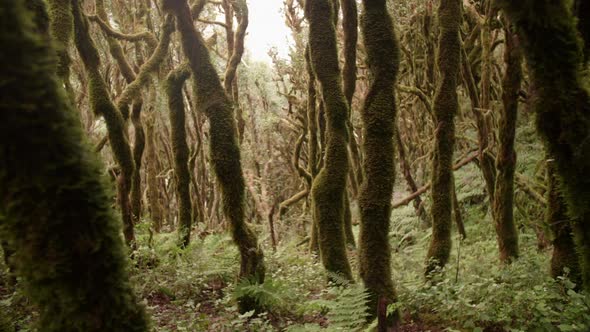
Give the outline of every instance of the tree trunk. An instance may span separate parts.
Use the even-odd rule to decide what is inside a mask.
[[[509,263],[519,256],[518,242],[518,234],[513,218],[514,181],[516,158],[514,147],[519,94],[522,74],[521,67],[521,56],[518,48],[516,35],[511,31],[506,21],[505,36],[505,48],[504,59],[506,66],[503,82],[503,106],[499,126],[499,147],[496,162],[497,173],[492,207],[498,243],[500,262]]]
[[[361,30],[367,55],[367,62],[372,78],[369,91],[364,102],[362,117],[365,131],[363,145],[364,159],[363,168],[365,179],[362,185],[359,200],[361,219],[359,243],[360,276],[370,295],[369,302],[371,318],[378,313],[378,299],[384,299],[388,303],[396,302],[396,297],[391,272],[391,250],[389,240],[391,205],[395,175],[394,131],[397,111],[394,91],[399,65],[399,49],[391,18],[387,11],[385,0],[362,0],[364,9],[361,20]],[[400,314],[397,310],[388,317],[388,326],[394,328],[399,322]]]
[[[566,275],[571,280],[580,286],[581,281],[581,277],[579,268],[578,257],[575,251],[575,246],[572,231],[571,219],[567,215],[567,208],[566,203],[560,191],[554,160],[549,159],[547,162],[547,184],[548,188],[547,195],[547,205],[545,218],[548,225],[550,225],[553,236],[553,249],[550,266],[550,273],[553,278]],[[565,273],[564,268],[569,269],[569,273]]]
[[[255,283],[260,283],[264,282],[265,269],[262,250],[258,244],[257,236],[244,220],[244,206],[245,184],[242,171],[237,129],[233,116],[231,103],[222,86],[218,75],[210,59],[207,48],[201,36],[194,27],[188,5],[186,0],[165,0],[163,3],[165,10],[172,12],[176,17],[184,52],[189,62],[195,87],[196,103],[208,118],[210,123],[210,143],[211,161],[216,174],[223,198],[223,208],[225,215],[229,220],[232,236],[240,252],[241,260],[239,279]],[[247,296],[238,299],[239,311],[243,313],[252,310],[258,309],[255,299]]]
[[[437,59],[440,72],[440,81],[437,88],[434,104],[434,111],[436,120],[435,141],[432,175],[432,239],[427,255],[428,262],[425,272],[427,276],[438,267],[444,267],[450,256],[451,247],[452,181],[452,169],[455,132],[454,117],[458,110],[458,103],[456,89],[461,55],[460,50],[459,28],[461,23],[461,5],[459,0],[441,0],[440,6],[438,10],[440,29],[438,59]]]
[[[568,210],[568,215],[572,218],[575,237],[585,289],[590,289],[590,190],[590,137],[590,97],[583,81],[583,48],[576,29],[575,21],[567,1],[520,2],[503,0],[499,4],[508,18],[516,27],[530,70],[532,80],[537,90],[534,106],[537,116],[536,125],[548,152],[556,161],[557,172]]]
[[[171,129],[171,134],[172,148],[174,156],[174,169],[176,181],[176,191],[178,210],[178,222],[179,243],[182,248],[186,247],[190,242],[192,218],[191,211],[192,207],[190,193],[190,175],[188,167],[189,151],[186,140],[185,117],[185,111],[183,99],[182,89],[185,82],[190,76],[190,69],[184,65],[170,72],[166,80],[165,87],[168,98],[169,114]]]
[[[312,67],[319,83],[325,107],[326,125],[325,165],[314,180],[312,191],[312,196],[318,231],[318,239],[321,259],[330,280],[338,280],[332,275],[337,273],[342,279],[353,280],[351,269],[347,258],[344,228],[344,194],[349,163],[347,150],[349,134],[347,126],[347,121],[349,114],[348,106],[342,90],[341,78],[338,63],[336,36],[334,20],[336,13],[330,0],[306,1],[306,16],[309,21],[309,42]]]
[[[90,35],[88,21],[82,13],[81,4],[76,0],[72,0],[72,6],[74,19],[75,37],[75,43],[88,76],[88,92],[92,109],[94,113],[103,117],[107,127],[110,144],[114,158],[120,168],[120,173],[117,178],[117,200],[120,207],[123,220],[125,239],[128,245],[133,245],[134,239],[134,227],[132,219],[129,197],[135,165],[133,159],[130,146],[127,139],[126,128],[123,117],[112,101],[105,83],[99,71],[100,63],[99,54]]]
[[[124,242],[120,237],[120,224],[110,206],[110,196],[102,174],[103,169],[83,133],[76,113],[66,99],[55,71],[54,53],[46,39],[36,36],[24,12],[24,0],[1,4],[0,21],[11,28],[0,31],[0,46],[4,51],[0,57],[5,68],[0,79],[1,90],[12,92],[2,96],[0,112],[0,202],[5,203],[1,206],[0,235],[15,249],[14,258],[18,275],[25,281],[27,294],[39,310],[39,329],[48,332],[148,331],[148,320],[129,282]],[[75,11],[80,24],[79,8]]]

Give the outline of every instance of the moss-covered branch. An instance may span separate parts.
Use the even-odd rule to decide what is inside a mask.
[[[157,39],[152,32],[146,31],[130,34],[125,34],[115,30],[107,23],[101,19],[98,15],[87,15],[88,19],[93,22],[97,23],[98,25],[106,36],[122,41],[137,42],[141,41],[145,41],[149,48],[152,49],[156,48],[158,42]]]

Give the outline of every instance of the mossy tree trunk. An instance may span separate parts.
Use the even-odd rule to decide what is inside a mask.
[[[518,106],[518,100],[522,75],[520,50],[517,43],[517,38],[508,22],[505,22],[505,42],[504,61],[506,65],[502,86],[503,90],[503,105],[499,125],[499,145],[496,162],[497,175],[495,181],[495,190],[492,205],[499,250],[499,257],[501,262],[508,263],[517,258],[519,254],[518,241],[518,233],[514,221],[513,211],[514,189],[514,179],[516,160],[516,154],[514,147]]]
[[[568,0],[554,1],[542,0],[533,2],[500,0],[499,4],[507,17],[516,28],[530,71],[532,80],[537,90],[534,106],[537,115],[536,124],[550,156],[555,159],[557,172],[564,199],[568,207],[568,214],[573,220],[573,226],[577,248],[580,258],[580,265],[585,289],[590,289],[590,190],[590,130],[590,97],[584,81],[583,70],[583,49]]]
[[[545,219],[553,234],[553,249],[550,266],[550,273],[553,278],[566,275],[564,268],[569,269],[568,278],[579,285],[581,281],[578,259],[575,249],[575,245],[572,233],[571,221],[567,214],[567,207],[562,195],[556,172],[554,160],[548,159],[547,162],[547,205]]]
[[[458,108],[458,103],[456,91],[460,60],[460,49],[459,28],[462,20],[460,0],[441,0],[438,14],[440,29],[438,52],[437,60],[440,73],[440,78],[434,99],[434,110],[436,123],[435,140],[432,175],[432,239],[427,255],[427,266],[425,271],[427,276],[438,267],[443,267],[449,259],[451,248],[452,200],[452,188],[453,180],[452,169],[455,134],[454,118]]]
[[[17,273],[22,279],[29,298],[39,307],[39,330],[46,332],[69,332],[130,331],[147,332],[149,328],[143,307],[139,305],[128,278],[124,244],[120,236],[120,224],[110,206],[110,195],[102,174],[103,169],[82,132],[77,115],[71,107],[56,71],[54,52],[46,39],[40,37],[33,32],[30,12],[25,12],[24,1],[2,2],[0,6],[0,47],[4,50],[0,55],[4,68],[0,74],[0,89],[12,92],[1,96],[0,113],[0,235],[15,250],[14,257]]]
[[[385,0],[362,0],[364,9],[361,19],[361,31],[367,55],[367,62],[372,78],[369,91],[364,102],[362,113],[364,128],[364,139],[362,147],[365,156],[363,165],[364,179],[359,198],[361,221],[359,244],[360,275],[370,295],[370,313],[374,317],[377,313],[379,299],[384,299],[388,304],[397,301],[391,274],[391,250],[389,242],[391,203],[395,178],[394,147],[394,131],[396,120],[396,108],[394,90],[399,64],[399,49],[391,18],[388,13]],[[388,319],[390,327],[396,325],[399,319],[399,313],[397,309]]]
[[[347,147],[349,136],[348,125],[349,109],[342,90],[342,81],[339,68],[334,17],[335,13],[332,0],[315,0],[306,2],[305,10],[309,25],[309,37],[310,57],[313,70],[318,81],[325,107],[326,125],[326,139],[324,167],[315,178],[312,189],[312,196],[318,233],[318,238],[321,260],[328,274],[328,279],[334,280],[333,273],[344,279],[353,280],[351,269],[347,258],[344,227],[344,194],[349,164]]]
[[[72,0],[72,8],[74,20],[75,42],[86,71],[88,78],[88,91],[91,107],[94,113],[103,117],[107,127],[109,140],[113,155],[120,169],[120,173],[117,179],[117,200],[122,212],[125,239],[129,246],[134,242],[134,228],[129,197],[133,175],[135,167],[131,149],[127,138],[125,122],[122,115],[112,101],[105,83],[99,71],[100,63],[99,54],[89,32],[89,25],[88,21],[82,12],[81,5],[78,0]]]
[[[153,111],[148,116],[145,127],[146,141],[146,162],[147,198],[152,225],[155,232],[159,233],[163,225],[163,214],[158,186],[158,180],[157,176],[158,172],[158,160],[155,141],[155,115]]]
[[[343,48],[344,58],[344,63],[342,71],[343,87],[343,92],[350,110],[348,123],[351,133],[351,138],[349,141],[349,147],[351,154],[350,162],[349,177],[354,193],[358,185],[359,180],[358,173],[354,168],[359,164],[358,147],[352,134],[353,130],[351,119],[352,111],[352,101],[356,85],[356,73],[357,69],[356,64],[356,49],[358,38],[358,14],[356,0],[340,0],[343,18],[342,21],[344,50]],[[344,225],[346,241],[349,246],[356,247],[352,226],[352,215],[350,205],[350,195],[345,190],[344,205]]]
[[[186,140],[185,119],[185,112],[182,91],[184,83],[190,76],[190,69],[184,65],[172,71],[168,76],[166,82],[166,92],[168,96],[168,100],[171,135],[172,149],[174,156],[174,166],[176,181],[176,189],[178,209],[178,216],[179,224],[178,229],[180,246],[185,247],[190,243],[191,227],[192,219],[191,212],[192,206],[190,194],[190,175],[188,167],[189,151]]]
[[[73,35],[73,19],[71,7],[71,0],[47,0],[50,22],[50,33],[54,43],[54,48],[57,55],[57,74],[63,82],[69,98],[74,98],[74,92],[70,80],[70,68],[71,60],[68,51]]]
[[[305,54],[306,71],[308,75],[307,92],[307,111],[308,133],[308,172],[311,176],[312,180],[312,187],[318,172],[318,168],[320,156],[319,142],[317,102],[316,79],[313,70],[310,56],[309,45],[306,46]],[[310,230],[310,244],[309,251],[316,254],[319,250],[317,228],[317,219],[315,216],[315,211],[312,198],[311,203],[311,214],[312,218]]]
[[[265,274],[265,268],[263,260],[263,253],[258,244],[257,236],[245,221],[244,210],[245,183],[242,171],[237,129],[232,110],[232,103],[222,87],[219,77],[209,57],[209,53],[202,37],[194,27],[190,11],[186,0],[165,0],[163,4],[165,9],[176,16],[184,52],[190,66],[195,87],[196,103],[208,118],[210,123],[210,144],[211,160],[223,198],[223,208],[225,215],[229,220],[232,236],[240,252],[241,260],[239,280],[247,279],[254,283],[263,283]],[[238,298],[239,312],[245,312],[257,308],[255,300],[249,297]]]

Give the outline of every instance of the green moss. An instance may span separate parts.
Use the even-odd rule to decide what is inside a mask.
[[[88,79],[88,92],[90,105],[94,113],[103,117],[107,126],[108,136],[114,158],[121,170],[117,180],[117,194],[118,202],[122,212],[125,238],[129,245],[134,241],[134,232],[129,199],[133,174],[135,166],[130,146],[127,139],[125,123],[121,114],[112,101],[105,83],[99,71],[100,63],[99,54],[89,33],[88,21],[83,15],[79,4],[73,7],[75,35],[75,43],[85,68]]]
[[[245,183],[241,167],[241,161],[239,145],[237,139],[237,129],[233,114],[232,104],[222,86],[218,75],[209,57],[209,53],[201,35],[195,29],[188,5],[186,0],[164,0],[163,5],[164,9],[175,15],[185,55],[188,59],[194,83],[196,103],[209,120],[210,126],[210,157],[222,194],[224,214],[229,221],[232,237],[240,252],[241,261],[239,279],[250,279],[250,282],[260,283],[264,282],[265,270],[262,250],[258,244],[257,236],[244,220],[245,216],[244,205]],[[258,308],[253,298],[246,296],[238,299],[239,311],[244,312]]]
[[[56,51],[58,59],[57,74],[63,80],[67,87],[71,88],[69,80],[71,59],[68,53],[68,49],[71,43],[73,32],[73,19],[71,7],[71,0],[48,0],[50,23],[50,33],[54,42],[54,47]]]
[[[348,131],[347,124],[349,112],[347,103],[343,94],[339,67],[334,23],[332,19],[326,19],[326,13],[330,13],[330,18],[335,16],[333,5],[330,0],[306,1],[306,15],[309,21],[309,38],[310,56],[312,67],[319,84],[325,107],[326,125],[326,138],[325,161],[324,167],[314,180],[312,188],[312,196],[316,222],[318,229],[318,240],[321,259],[324,266],[329,274],[337,274],[348,280],[353,280],[351,271],[346,252],[344,225],[344,193],[349,164],[347,147],[348,141]]]
[[[461,5],[459,0],[442,0],[438,12],[440,29],[438,53],[437,60],[440,73],[440,80],[435,94],[434,109],[436,125],[432,175],[432,238],[427,257],[426,275],[428,275],[438,267],[443,267],[449,259],[451,246],[452,204],[452,169],[455,134],[454,118],[458,108],[458,103],[456,90],[460,59],[460,48],[459,29],[461,22]]]
[[[88,143],[55,73],[56,63],[53,51],[46,40],[33,32],[30,16],[24,9],[24,1],[3,2],[0,6],[0,46],[4,50],[0,55],[4,68],[0,74],[0,89],[12,92],[2,96],[0,111],[0,235],[15,250],[14,263],[29,297],[39,309],[39,330],[45,332],[148,331],[149,327],[143,307],[139,305],[128,278],[124,244],[120,235],[120,224],[110,206],[110,194],[102,173],[103,168]]]
[[[590,134],[590,95],[584,86],[583,65],[583,48],[568,1],[531,0],[514,2],[503,0],[498,3],[510,21],[517,29],[536,91],[534,106],[537,115],[536,125],[548,152],[555,160],[564,199],[568,207],[568,214],[573,220],[575,238],[580,260],[580,264],[585,288],[590,289],[590,189]]]
[[[581,278],[578,261],[578,257],[575,251],[575,246],[572,234],[572,227],[570,218],[568,218],[566,205],[561,194],[555,168],[554,161],[549,160],[547,167],[547,183],[548,187],[547,196],[547,205],[545,218],[548,225],[550,225],[553,236],[553,250],[551,259],[550,270],[551,276],[556,278],[565,274],[564,268],[569,269],[568,278],[578,284],[580,284]]]
[[[191,214],[190,181],[190,175],[188,166],[189,152],[188,146],[186,142],[185,119],[185,112],[182,91],[184,83],[190,76],[191,72],[188,66],[184,65],[170,72],[166,81],[166,92],[168,96],[169,115],[171,127],[171,136],[172,148],[174,156],[174,167],[176,179],[176,189],[178,209],[180,246],[185,247],[190,243],[191,224],[192,218]]]
[[[390,15],[388,13],[385,0],[373,1],[363,0],[364,9],[361,19],[361,31],[367,55],[367,62],[372,77],[370,87],[361,113],[364,126],[364,139],[362,147],[364,152],[363,172],[365,181],[362,185],[359,198],[361,221],[359,245],[360,274],[364,284],[370,294],[370,313],[373,318],[377,313],[379,300],[383,298],[388,304],[397,301],[391,274],[391,250],[389,242],[391,203],[395,178],[394,147],[394,131],[397,111],[394,91],[399,65],[399,49]],[[399,318],[399,312],[395,311],[389,318],[389,325],[396,325]]]
[[[134,144],[132,153],[135,166],[132,178],[130,198],[131,211],[134,224],[140,221],[142,209],[142,197],[141,174],[141,170],[143,155],[145,148],[145,134],[141,118],[141,113],[143,106],[142,100],[136,100],[133,105],[131,115],[131,119],[134,129]]]
[[[495,179],[495,188],[493,200],[493,214],[498,242],[500,262],[509,263],[518,257],[519,253],[518,242],[518,233],[515,225],[513,212],[514,206],[514,179],[516,160],[516,155],[514,148],[518,107],[518,100],[522,75],[521,64],[521,53],[516,43],[516,37],[510,29],[506,27],[505,32],[506,38],[504,59],[506,66],[503,81],[503,106],[499,123],[499,145],[496,163],[497,175]]]

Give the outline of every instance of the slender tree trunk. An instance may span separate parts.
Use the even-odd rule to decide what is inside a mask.
[[[117,200],[122,212],[125,239],[128,245],[132,245],[134,241],[134,227],[132,219],[129,195],[131,188],[133,174],[135,167],[131,150],[127,138],[125,122],[121,114],[112,101],[105,83],[99,71],[100,63],[99,54],[90,35],[88,21],[82,13],[81,5],[78,0],[72,0],[75,34],[75,43],[88,76],[88,92],[92,109],[94,113],[103,117],[107,127],[110,144],[114,158],[120,168],[120,173],[117,178]]]
[[[336,14],[331,0],[306,1],[306,15],[309,21],[309,42],[312,67],[319,83],[325,107],[326,125],[325,165],[315,179],[312,189],[312,196],[318,230],[320,254],[322,262],[327,272],[329,280],[335,280],[331,274],[336,274],[345,279],[353,280],[351,269],[347,258],[344,228],[344,194],[349,163],[347,150],[349,135],[347,124],[349,113],[348,106],[342,90],[341,78],[339,69],[334,18]]]
[[[348,121],[348,126],[350,131],[351,139],[349,139],[349,148],[351,152],[350,156],[356,156],[357,158],[350,158],[350,168],[349,168],[351,184],[353,188],[358,188],[358,183],[361,178],[357,177],[359,173],[355,169],[358,159],[358,147],[354,138],[354,130],[351,119],[352,115],[352,100],[356,85],[356,46],[358,38],[358,17],[356,0],[341,0],[342,15],[343,15],[342,25],[344,34],[344,54],[345,62],[342,70],[343,86],[343,92],[350,110]],[[346,241],[350,246],[355,247],[355,241],[352,226],[352,214],[350,208],[350,199],[348,191],[344,192],[344,225]]]
[[[521,56],[517,44],[517,37],[511,30],[506,21],[505,36],[505,50],[504,59],[506,66],[503,82],[503,105],[499,127],[499,139],[500,143],[496,160],[497,173],[493,203],[493,214],[498,241],[500,262],[509,263],[519,256],[518,242],[518,233],[514,221],[513,213],[514,185],[514,179],[516,159],[514,148],[518,103],[518,98],[522,73],[521,68]]]
[[[14,257],[17,273],[25,282],[27,294],[39,310],[39,329],[46,332],[148,331],[148,322],[143,308],[138,302],[128,278],[124,244],[120,236],[120,224],[110,206],[110,197],[102,173],[103,168],[87,142],[76,114],[67,100],[55,71],[57,67],[53,57],[54,51],[46,40],[35,35],[24,9],[24,1],[17,0],[0,4],[0,22],[12,29],[1,29],[0,36],[1,60],[4,66],[0,79],[0,88],[11,93],[2,95],[0,105],[0,198],[2,214],[0,221],[0,234],[15,250]]]
[[[397,112],[394,91],[399,65],[399,49],[391,18],[388,13],[385,0],[363,0],[363,12],[361,22],[361,30],[367,55],[367,62],[372,78],[370,87],[363,106],[362,117],[365,131],[363,145],[364,158],[363,169],[365,177],[359,198],[361,221],[359,244],[360,276],[370,295],[369,299],[370,313],[373,318],[377,314],[379,298],[384,298],[387,303],[395,303],[396,297],[391,272],[391,250],[389,242],[391,203],[395,178],[394,145],[394,132]],[[388,319],[388,325],[393,328],[399,323],[399,311],[395,310]]]
[[[201,36],[194,27],[188,5],[186,0],[165,0],[163,3],[165,10],[172,12],[176,17],[184,52],[189,62],[195,87],[196,103],[208,118],[210,123],[210,137],[211,159],[223,197],[223,208],[225,216],[229,219],[232,236],[240,252],[241,262],[239,279],[255,283],[260,283],[264,282],[265,269],[262,250],[258,244],[257,236],[244,220],[244,206],[245,184],[242,171],[237,129],[234,119],[230,100],[223,89],[218,75],[209,57],[208,51]],[[243,312],[258,309],[255,299],[246,296],[238,299],[239,312]]]
[[[134,223],[138,223],[141,219],[142,205],[141,169],[144,150],[145,150],[145,134],[141,118],[141,113],[143,105],[141,101],[137,100],[133,105],[131,115],[131,119],[134,129],[134,144],[132,152],[135,164],[135,168],[133,173],[130,197],[131,211]]]
[[[411,169],[406,157],[406,151],[399,132],[399,127],[396,125],[394,132],[395,132],[395,139],[400,160],[400,164],[402,172],[407,183],[409,189],[411,193],[418,191],[418,187],[411,173]],[[424,207],[423,202],[419,196],[413,200],[413,204],[417,215],[423,223],[425,225],[429,227],[431,226],[430,218]]]
[[[456,89],[461,55],[460,50],[459,28],[461,23],[461,5],[459,0],[441,0],[438,14],[440,27],[438,61],[440,73],[440,81],[437,88],[434,104],[434,111],[436,120],[435,141],[432,175],[432,220],[433,224],[432,239],[427,255],[428,263],[425,271],[427,276],[438,267],[444,267],[449,258],[451,249],[452,179],[452,169],[455,134],[454,118],[458,108],[458,103]]]
[[[590,289],[590,190],[590,136],[590,97],[583,78],[583,48],[576,29],[575,21],[567,1],[518,2],[502,0],[499,4],[507,17],[515,26],[529,66],[532,80],[538,91],[534,105],[537,116],[536,125],[548,152],[555,159],[557,172],[568,209],[568,214],[573,220],[573,226],[582,275],[585,289]]]
[[[187,66],[182,66],[170,72],[166,80],[166,92],[168,97],[169,115],[171,127],[171,134],[172,148],[174,156],[174,167],[176,182],[176,191],[178,210],[178,223],[179,243],[182,248],[186,247],[190,242],[192,218],[191,211],[192,207],[190,193],[190,175],[188,167],[189,151],[186,140],[185,117],[185,109],[183,99],[182,89],[185,81],[190,77],[190,68]]]
[[[308,138],[308,171],[312,178],[311,188],[312,187],[318,172],[319,161],[320,157],[319,144],[318,121],[318,115],[316,102],[317,96],[315,85],[316,79],[313,70],[310,55],[309,46],[308,44],[305,51],[306,69],[308,76],[307,94],[308,96],[307,104]],[[312,220],[310,230],[310,244],[309,248],[310,252],[315,253],[319,251],[317,228],[317,219],[315,213],[315,209],[312,198],[311,203],[311,212]]]
[[[151,220],[155,232],[159,233],[161,230],[163,219],[162,209],[159,197],[159,192],[157,174],[158,173],[157,166],[157,159],[154,135],[155,125],[155,118],[153,110],[146,121],[146,168],[147,190],[147,198]]]

